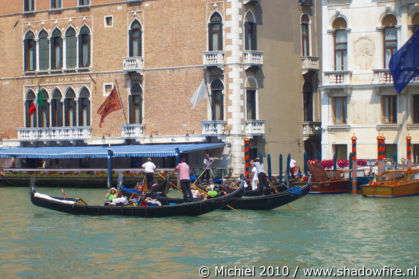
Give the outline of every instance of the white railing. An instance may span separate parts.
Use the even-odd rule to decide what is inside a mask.
[[[142,72],[144,68],[144,61],[143,57],[125,57],[123,61],[123,68],[124,72],[133,72],[142,73]]]
[[[92,127],[81,126],[79,127],[62,127],[40,128],[17,128],[18,134],[18,139],[28,141],[53,141],[76,140],[88,140],[91,136]]]
[[[393,77],[390,72],[389,69],[374,69],[373,72],[373,83],[376,84],[384,84],[388,85],[388,84],[392,85],[393,83]],[[419,76],[415,76],[410,82],[410,84],[418,84],[419,82]]]
[[[265,134],[265,120],[246,120],[246,135],[250,136],[263,135]]]
[[[352,72],[350,71],[326,71],[324,72],[325,80],[325,85],[349,85],[351,81]]]
[[[244,63],[249,66],[259,66],[263,65],[263,52],[257,51],[251,51],[247,50],[245,51],[244,52]]]
[[[128,124],[126,125],[121,125],[121,130],[122,138],[138,138],[144,136],[144,132],[145,126],[144,124]]]
[[[321,134],[321,124],[320,122],[304,121],[303,124],[303,136],[305,137],[309,137],[309,136]]]
[[[225,132],[226,125],[226,121],[223,121],[219,120],[217,121],[201,121],[202,133],[202,135],[212,135],[216,136],[223,135]]]
[[[203,52],[203,65],[206,66],[219,66],[224,64],[224,52],[220,51],[210,51],[206,52]]]
[[[301,57],[302,65],[302,69],[305,70],[319,70],[319,57],[311,57],[307,56],[305,57]]]

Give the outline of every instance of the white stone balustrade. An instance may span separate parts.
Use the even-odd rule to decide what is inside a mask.
[[[210,66],[220,66],[224,65],[224,52],[220,51],[209,51],[207,52],[203,52],[203,65],[207,67]]]
[[[248,66],[262,66],[263,64],[263,52],[259,51],[252,51],[246,50],[248,51],[244,51],[244,63]]]
[[[219,121],[201,121],[202,133],[202,135],[209,136],[219,136],[224,134],[225,133],[226,125],[226,121],[222,121],[218,120]]]
[[[91,134],[92,128],[90,127],[81,126],[79,127],[61,127],[39,128],[17,128],[18,134],[18,139],[24,141],[57,141],[80,140],[87,140],[91,138]]]
[[[121,136],[126,139],[129,138],[137,138],[145,136],[144,135],[145,124],[128,124],[126,125],[121,125]]]
[[[265,120],[246,120],[246,135],[249,136],[253,136],[264,135],[265,133]]]
[[[125,57],[123,61],[123,68],[124,72],[133,72],[142,73],[144,69],[144,61],[143,57]]]

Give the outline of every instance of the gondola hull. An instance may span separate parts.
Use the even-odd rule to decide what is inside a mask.
[[[224,196],[216,198],[201,201],[197,201],[186,203],[171,204],[159,206],[110,206],[88,205],[76,199],[66,199],[50,196],[36,192],[33,186],[32,188],[31,193],[31,200],[34,205],[53,210],[76,215],[118,215],[140,217],[160,217],[183,216],[198,216],[212,211],[222,207],[239,197],[243,194],[243,187],[239,187],[236,191]]]
[[[270,210],[287,204],[303,197],[309,193],[310,189],[310,184],[307,185],[300,187],[298,193],[292,191],[293,188],[280,192],[275,194],[254,196],[242,196],[241,198],[233,200],[228,204],[235,209],[254,210]],[[227,206],[222,209],[230,209]],[[298,187],[294,187],[294,191]]]

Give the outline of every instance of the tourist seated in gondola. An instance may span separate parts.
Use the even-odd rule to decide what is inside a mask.
[[[195,200],[200,200],[202,197],[200,191],[197,189],[191,189],[192,194],[192,198]]]
[[[107,193],[105,197],[105,205],[107,205],[111,203],[114,198],[116,198],[117,194],[117,189],[115,188],[111,188]]]
[[[214,185],[209,185],[211,186],[207,186],[206,189],[208,197],[209,198],[217,197],[218,196],[218,192],[214,190],[216,189],[215,188]]]
[[[141,200],[141,196],[136,192],[134,192],[130,197],[128,200],[129,203],[132,204],[137,204],[137,205],[139,204]]]
[[[122,192],[118,192],[117,196],[114,198],[113,198],[111,203],[109,204],[112,205],[126,205],[128,204],[128,200],[127,197],[122,194]]]

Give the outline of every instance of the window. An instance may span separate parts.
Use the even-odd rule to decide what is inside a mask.
[[[393,162],[397,162],[398,160],[397,144],[385,144],[385,158],[391,159],[395,161]]]
[[[142,89],[140,85],[136,83],[131,89],[131,94],[129,97],[129,107],[130,111],[129,116],[130,120],[130,124],[141,124],[142,122]]]
[[[53,33],[51,39],[51,69],[61,69],[62,67],[62,42],[61,33],[57,28]]]
[[[257,50],[257,35],[256,37],[257,32],[256,23],[253,15],[249,12],[246,16],[245,29],[245,50]]]
[[[85,6],[90,4],[90,0],[79,0],[78,3],[79,1],[79,6]]]
[[[304,117],[304,121],[313,121],[313,92],[305,92],[303,93]]]
[[[346,70],[347,68],[347,33],[346,29],[347,27],[346,22],[343,18],[339,18],[335,20],[333,25],[334,29],[334,52],[335,56],[334,60],[335,64],[335,70],[340,71]]]
[[[309,18],[307,15],[303,15],[301,21],[301,36],[302,48],[302,55],[303,57],[307,57],[310,56],[310,50],[309,31]]]
[[[247,90],[246,92],[246,96],[247,114],[247,120],[256,120],[256,91],[254,90]]]
[[[347,145],[345,144],[334,144],[334,153],[336,154],[337,160],[346,159],[347,159]]]
[[[30,107],[35,99],[35,93],[31,90],[30,89],[26,95],[25,108],[25,127],[36,127],[36,114],[29,115],[29,113],[28,112]]]
[[[71,69],[76,68],[77,64],[76,54],[77,42],[76,33],[74,29],[73,28],[69,28],[66,32],[66,59],[66,67],[67,69]]]
[[[386,68],[387,70],[392,55],[396,52],[397,48],[397,30],[395,26],[397,25],[396,18],[392,15],[388,15],[382,19],[382,24],[384,28],[383,33],[384,64],[384,68]]]
[[[38,118],[38,127],[48,127],[50,126],[49,109],[50,107],[48,102],[49,98],[49,96],[47,92],[43,89],[39,94],[42,94],[43,101],[43,105],[38,105],[38,109],[36,113]]]
[[[64,121],[64,125],[68,127],[75,126],[76,126],[76,108],[75,95],[74,91],[71,88],[67,90],[64,101],[65,117]]]
[[[90,99],[89,101],[90,94],[87,88],[83,87],[80,93],[80,96],[78,101],[79,113],[79,126],[90,126]]]
[[[42,30],[39,35],[39,70],[48,70],[49,68],[49,44],[48,35],[46,31],[44,30]]]
[[[346,124],[347,122],[347,98],[345,97],[335,97],[333,98],[333,102],[334,120],[335,124]]]
[[[222,37],[223,39],[223,34],[222,27],[223,29],[221,15],[218,13],[214,13],[211,18],[210,21],[208,28],[209,34],[209,51],[219,51],[223,50],[223,42]]]
[[[51,126],[54,127],[62,127],[63,125],[62,108],[62,104],[61,100],[62,96],[60,91],[57,89],[53,92],[52,96],[51,105]]]
[[[223,103],[223,91],[224,87],[222,83],[218,78],[217,80],[213,81],[211,85],[212,97],[211,95],[212,101],[212,120],[215,121],[219,120],[223,120],[223,112],[224,108]]]
[[[417,164],[419,163],[419,144],[412,144],[412,161]]]
[[[388,95],[390,96],[383,96],[382,99],[383,122],[385,124],[393,124],[397,123],[397,96],[393,95]]]
[[[105,16],[105,27],[112,27],[113,25],[113,17],[111,16]]]
[[[24,67],[25,71],[35,71],[36,69],[36,44],[34,39],[34,35],[32,32],[28,32],[25,37],[24,42]]]
[[[51,0],[51,9],[57,9],[62,7],[61,4],[61,0]]]
[[[419,123],[419,95],[413,95],[413,123]]]
[[[138,57],[142,56],[142,29],[140,23],[136,20],[132,23],[130,31],[129,32],[129,56],[132,57],[138,56]]]
[[[419,13],[416,13],[413,17],[412,22],[413,28],[412,32],[413,30],[413,33],[417,30],[419,29]]]
[[[79,38],[79,67],[83,68],[91,66],[90,65],[90,33],[89,29],[85,26],[83,26],[80,31]]]
[[[25,12],[34,11],[34,0],[24,0],[24,10]]]

